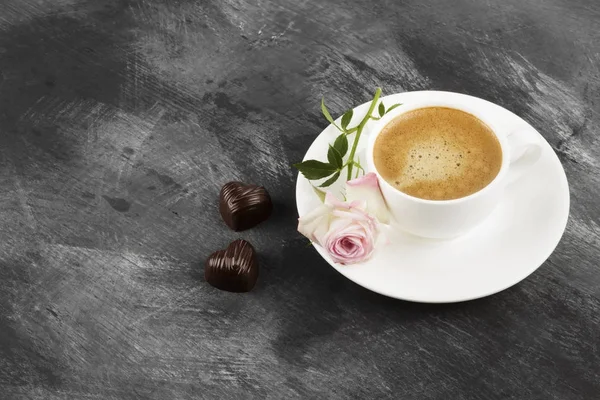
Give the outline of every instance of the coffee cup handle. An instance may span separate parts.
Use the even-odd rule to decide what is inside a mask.
[[[538,133],[531,129],[518,129],[510,133],[507,137],[510,150],[510,162],[509,173],[507,177],[507,185],[516,181],[531,167],[538,162],[541,156],[542,152],[541,142]]]

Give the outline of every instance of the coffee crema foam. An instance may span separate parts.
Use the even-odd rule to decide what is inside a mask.
[[[456,109],[441,107],[428,107],[410,111],[399,116],[386,125],[376,140],[373,152],[375,165],[378,171],[387,182],[399,190],[414,197],[431,200],[447,200],[461,198],[477,192],[489,184],[499,172],[502,162],[502,151],[499,141],[491,129],[483,122],[471,114]]]

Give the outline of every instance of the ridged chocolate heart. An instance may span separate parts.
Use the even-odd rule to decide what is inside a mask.
[[[254,248],[249,242],[240,239],[233,242],[224,250],[217,251],[210,255],[205,264],[205,280],[213,286],[219,289],[232,292],[249,292],[254,286],[258,277],[258,265]]]
[[[234,231],[242,231],[254,227],[269,217],[272,211],[273,205],[269,194],[264,187],[253,185],[249,185],[239,182],[229,182],[222,187],[220,194],[219,209],[224,222]]]

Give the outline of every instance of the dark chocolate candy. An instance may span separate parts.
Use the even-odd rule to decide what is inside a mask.
[[[240,182],[229,182],[223,186],[220,193],[219,208],[222,217],[225,223],[234,231],[242,231],[254,227],[269,217],[272,211],[273,206],[270,196],[264,187],[253,185],[247,185]]]
[[[239,239],[229,244],[226,249],[217,251],[210,255],[205,264],[205,280],[213,286],[219,289],[232,292],[249,292],[254,286],[258,277],[258,264],[253,246],[249,242]]]

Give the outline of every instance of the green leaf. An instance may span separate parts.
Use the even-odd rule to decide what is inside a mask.
[[[337,171],[338,168],[335,167],[330,164],[315,160],[308,160],[303,162],[292,165],[299,170],[308,180],[312,180],[321,179],[327,177]]]
[[[327,156],[329,163],[337,169],[340,169],[343,165],[343,161],[342,156],[338,150],[334,147],[330,145],[329,144],[329,148]]]
[[[354,110],[350,109],[342,116],[341,122],[341,126],[343,130],[347,130],[346,129],[351,121],[353,115],[353,111]]]
[[[312,186],[314,191],[319,198],[322,203],[324,203],[325,199],[326,193],[318,189],[317,187],[313,186]]]
[[[342,131],[342,130],[335,122],[331,116],[324,102],[324,96],[322,99],[321,106],[321,110],[326,119],[334,126],[339,130]]]
[[[338,179],[340,175],[340,171],[337,171],[331,178],[321,184],[319,187],[327,187],[336,182]]]
[[[378,110],[379,116],[382,117],[385,113],[385,107],[383,103],[381,102],[379,105]]]
[[[402,105],[402,103],[398,103],[393,105],[385,111],[386,114],[390,112],[394,109]]]
[[[345,156],[348,150],[348,143],[347,136],[344,134],[340,134],[336,139],[333,146],[340,154],[343,158]]]

